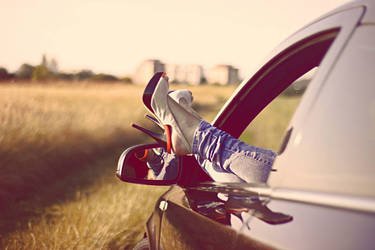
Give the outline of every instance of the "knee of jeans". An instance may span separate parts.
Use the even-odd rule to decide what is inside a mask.
[[[245,153],[239,153],[231,155],[232,159],[227,163],[229,168],[229,169],[239,177],[247,182],[266,182],[270,173],[272,164],[266,161],[261,158],[255,158]]]

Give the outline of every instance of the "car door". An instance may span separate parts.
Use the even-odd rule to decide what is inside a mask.
[[[247,236],[276,247],[286,249],[373,249],[373,233],[375,229],[375,178],[374,157],[375,153],[374,118],[375,88],[372,71],[375,64],[375,24],[362,24],[357,26],[316,97],[315,103],[311,105],[308,112],[300,112],[301,117],[296,114],[290,126],[294,126],[297,135],[291,137],[291,141],[274,166],[278,171],[271,174],[268,193],[270,200],[268,207],[273,210],[285,212],[293,216],[293,221],[287,224],[275,226],[262,223],[258,220],[247,221],[251,230],[243,231]]]
[[[274,167],[281,171],[272,174],[269,181],[272,190],[270,208],[285,211],[293,215],[293,222],[277,227],[272,227],[253,221],[248,223],[252,229],[249,235],[278,247],[292,249],[374,249],[373,234],[375,230],[375,170],[374,166],[375,146],[374,134],[375,116],[374,110],[375,96],[375,88],[373,71],[375,63],[375,24],[361,22],[355,29],[316,95],[314,101],[308,105],[304,105],[294,117],[290,125],[295,130],[285,150],[276,161]]]
[[[164,208],[165,210],[162,216],[160,239],[160,249],[166,250],[170,249],[174,250],[179,249],[233,249],[237,235],[230,227],[214,220],[211,216],[207,216],[206,214],[197,212],[196,207],[192,201],[187,201],[186,193],[191,200],[194,192],[197,194],[202,205],[206,202],[206,204],[215,204],[215,200],[217,200],[215,193],[195,190],[184,190],[176,185],[171,192],[170,192],[163,198],[166,205]]]

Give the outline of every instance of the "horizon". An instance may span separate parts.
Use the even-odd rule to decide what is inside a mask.
[[[143,60],[154,58],[168,64],[199,64],[206,69],[218,64],[229,64],[239,69],[241,78],[245,77],[280,43],[295,31],[322,15],[346,2],[342,0],[300,2],[296,0],[290,1],[286,4],[275,0],[264,2],[251,2],[240,0],[230,2],[222,1],[210,1],[200,2],[196,0],[185,2],[177,2],[170,0],[154,2],[146,0],[134,1],[124,1],[112,0],[104,2],[97,0],[85,0],[78,2],[71,0],[63,2],[42,0],[25,1],[5,1],[0,16],[1,23],[8,24],[2,32],[0,67],[4,67],[10,72],[15,72],[24,62],[35,66],[40,63],[43,53],[50,59],[55,58],[60,72],[75,72],[86,69],[99,73],[112,74],[118,76],[132,75],[137,67]]]

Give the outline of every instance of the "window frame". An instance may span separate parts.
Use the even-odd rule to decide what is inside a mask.
[[[340,28],[336,28],[320,32],[304,39],[294,44],[272,59],[253,76],[248,82],[245,88],[242,88],[241,90],[232,101],[231,105],[227,107],[226,117],[221,120],[230,120],[230,131],[227,131],[237,138],[239,137],[255,117],[270,103],[277,97],[296,80],[315,67],[319,65],[333,42],[339,33]],[[225,128],[225,123],[221,123],[221,129]]]
[[[251,85],[256,78],[260,76],[259,72],[264,71],[270,66],[268,63],[281,54],[285,54],[287,50],[299,42],[314,35],[322,32],[336,29],[340,30],[324,57],[319,66],[320,66],[302,99],[290,123],[295,126],[295,130],[290,134],[290,141],[295,141],[299,131],[314,105],[325,82],[335,65],[346,45],[352,36],[356,28],[360,23],[366,9],[365,7],[360,5],[354,6],[347,5],[343,8],[328,14],[298,31],[281,44],[276,49],[268,58],[261,68],[251,77],[240,85],[218,114],[213,123],[215,126],[229,133],[238,138],[243,131],[235,122],[243,123],[241,128],[246,128],[252,120],[243,122],[244,114],[242,110],[242,117],[240,109],[247,109],[247,112],[254,112],[253,117],[263,110],[254,111],[253,107],[239,106],[240,102],[252,92]],[[247,190],[256,192],[262,197],[267,197],[272,199],[294,201],[334,207],[339,208],[348,208],[347,196],[334,200],[324,199],[331,194],[316,193],[311,190],[297,189],[289,189],[287,186],[283,185],[290,176],[286,175],[290,159],[287,145],[285,152],[277,157],[273,167],[281,171],[274,172],[271,174],[266,187],[248,184]],[[351,206],[355,203],[350,202],[351,209],[360,210],[359,206]],[[270,102],[262,102],[263,108]],[[310,196],[305,195],[307,192],[312,192]],[[286,131],[292,126],[290,124]]]
[[[260,69],[253,74],[253,76],[243,82],[237,89],[232,96],[223,107],[214,120],[213,125],[238,138],[255,117],[275,98],[285,89],[293,83],[294,81],[314,67],[320,64],[316,62],[324,63],[324,71],[318,73],[314,80],[320,83],[315,85],[312,93],[306,98],[306,92],[303,99],[314,98],[316,90],[320,88],[320,84],[328,73],[330,69],[341,52],[345,43],[349,38],[358,21],[364,13],[364,7],[355,7],[348,10],[344,8],[336,13],[330,13],[306,26],[294,34],[281,44],[274,50]],[[292,62],[296,59],[303,59],[302,53],[308,48],[322,42],[321,38],[326,41],[323,37],[332,39],[332,33],[336,36],[335,40],[325,54],[323,62],[320,58],[315,58],[314,62],[298,67],[294,63],[290,64],[298,68],[290,68],[282,82],[272,78],[281,75],[274,75],[276,69]],[[315,56],[312,54],[304,56]]]

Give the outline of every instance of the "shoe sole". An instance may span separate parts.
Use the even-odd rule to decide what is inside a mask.
[[[151,103],[152,97],[156,87],[162,77],[163,77],[167,74],[164,72],[156,72],[149,82],[146,87],[144,91],[142,99],[143,99],[143,102],[146,107],[151,113],[155,115],[155,113],[152,108]],[[166,133],[166,143],[165,147],[168,153],[171,153],[172,146],[171,135],[171,126],[167,125],[163,125]]]
[[[155,114],[152,108],[151,104],[152,96],[157,85],[161,78],[162,77],[166,75],[166,73],[164,72],[156,72],[149,82],[146,87],[143,94],[143,102],[144,104],[151,113]]]

